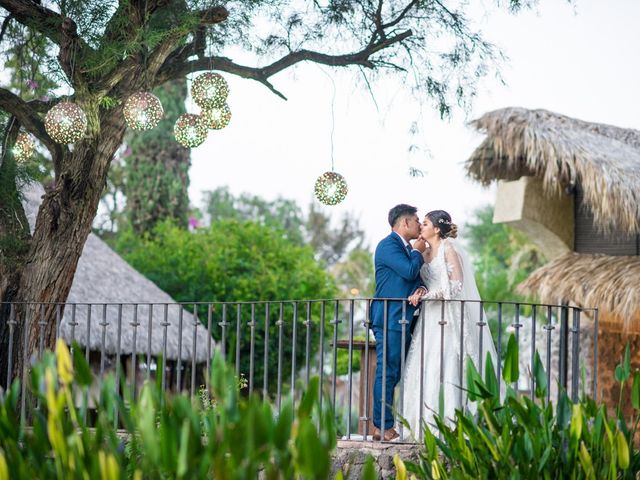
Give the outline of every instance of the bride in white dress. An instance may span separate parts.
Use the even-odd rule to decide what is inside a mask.
[[[440,393],[442,385],[442,413],[446,422],[454,418],[456,409],[467,408],[475,412],[475,405],[467,402],[465,391],[466,376],[465,367],[467,355],[472,358],[477,368],[484,364],[487,352],[489,352],[495,366],[497,356],[485,315],[479,314],[482,308],[471,262],[463,248],[456,242],[457,228],[446,211],[436,210],[426,214],[421,231],[421,235],[431,247],[424,253],[425,261],[420,273],[429,293],[421,297],[415,294],[408,299],[414,304],[422,300],[421,313],[417,320],[406,359],[403,385],[404,389],[401,415],[411,427],[412,433],[404,430],[402,438],[419,437],[422,421],[432,428],[435,424],[433,416],[440,412]]]

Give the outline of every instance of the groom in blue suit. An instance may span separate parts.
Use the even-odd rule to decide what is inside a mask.
[[[393,231],[378,244],[375,253],[375,270],[376,288],[374,298],[383,299],[406,299],[420,287],[426,289],[422,285],[419,273],[421,267],[424,262],[422,254],[426,248],[426,242],[419,237],[421,225],[416,208],[405,204],[400,204],[389,210],[388,221]],[[398,438],[398,434],[393,427],[394,421],[392,409],[394,389],[401,376],[402,329],[403,309],[404,304],[405,319],[409,321],[405,328],[405,352],[408,351],[411,339],[410,328],[415,309],[411,304],[399,300],[387,302],[386,328],[386,354],[383,348],[384,342],[385,304],[384,300],[374,300],[371,307],[372,328],[376,342],[376,353],[377,361],[374,387],[373,436],[374,440],[382,439],[388,441]],[[385,408],[384,425],[382,425],[382,411],[383,403]],[[383,383],[383,364],[386,364],[385,379]],[[417,239],[413,246],[408,242]]]

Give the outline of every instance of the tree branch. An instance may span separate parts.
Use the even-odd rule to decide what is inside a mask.
[[[43,108],[45,103],[40,101],[26,102],[8,90],[0,88],[0,108],[15,116],[18,122],[28,131],[34,135],[43,143],[50,152],[55,166],[58,159],[62,157],[62,146],[54,142],[46,132],[44,124],[34,112]]]
[[[0,0],[0,6],[7,10],[17,21],[30,28],[43,34],[56,44],[60,45],[62,33],[61,26],[63,22],[63,18],[60,14],[33,1],[17,0]],[[84,42],[83,47],[89,48]]]
[[[155,78],[161,68],[168,63],[184,64],[190,56],[197,54],[203,56],[206,45],[205,25],[222,22],[228,17],[228,10],[223,7],[213,7],[209,9],[199,11],[193,14],[199,19],[199,25],[194,33],[194,41],[176,50],[176,47],[189,32],[178,28],[168,32],[163,39],[147,57],[144,72],[140,72],[140,61],[135,56],[128,59],[109,75],[103,78],[101,82],[95,84],[93,89],[94,93],[105,94],[109,92],[124,79],[139,72],[141,76],[138,80],[139,86],[150,87],[163,83],[164,81],[159,82]],[[161,2],[153,3],[153,8],[159,8]],[[166,59],[171,59],[170,63]]]
[[[370,68],[374,68],[374,62],[369,58],[379,51],[392,45],[401,42],[413,34],[410,29],[395,36],[381,40],[354,53],[339,55],[331,55],[308,50],[301,50],[290,53],[269,65],[261,68],[240,65],[225,57],[204,57],[189,61],[181,61],[181,56],[168,59],[159,71],[156,80],[156,85],[185,75],[190,72],[212,68],[262,83],[281,98],[286,99],[284,95],[275,89],[268,79],[277,73],[288,68],[297,63],[304,61],[309,61],[330,66],[344,66],[358,65]]]
[[[418,0],[414,0],[409,3],[395,19],[387,23],[382,25],[382,29],[387,29],[392,27],[396,25],[403,19],[404,19],[411,9],[418,4]]]
[[[4,19],[2,23],[2,25],[0,29],[0,41],[1,43],[4,38],[4,36],[8,27],[10,23],[13,18],[13,14],[9,13]]]
[[[202,26],[211,25],[223,22],[227,19],[229,14],[228,10],[224,7],[220,6],[216,6],[196,12],[195,14],[200,20],[200,25]]]

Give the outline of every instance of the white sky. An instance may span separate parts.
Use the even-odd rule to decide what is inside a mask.
[[[584,120],[640,129],[640,27],[640,0],[575,0],[575,6],[561,0],[542,0],[537,9],[514,16],[502,12],[477,19],[487,39],[498,45],[509,58],[502,71],[506,87],[489,78],[482,84],[469,118],[458,110],[451,121],[442,121],[427,104],[421,108],[399,82],[384,81],[373,86],[379,110],[375,106],[368,92],[355,86],[351,76],[322,67],[333,76],[336,87],[334,148],[335,170],[345,176],[349,186],[348,196],[340,206],[324,208],[337,214],[352,212],[365,230],[371,249],[390,230],[385,218],[391,206],[402,202],[417,205],[421,215],[432,209],[446,209],[460,226],[469,219],[474,207],[494,202],[494,189],[484,189],[465,177],[462,164],[483,138],[464,124],[486,112],[508,106],[543,108]],[[249,192],[267,199],[281,196],[296,200],[305,210],[313,197],[313,187],[317,176],[331,169],[331,116],[332,82],[316,65],[303,65],[273,78],[273,84],[289,98],[286,103],[258,83],[227,75],[231,90],[229,101],[233,116],[227,129],[211,133],[204,144],[193,151],[190,193],[191,201],[199,206],[203,191],[227,185],[234,194]],[[424,178],[411,178],[407,172],[410,165],[426,170]],[[424,148],[420,154],[408,154],[408,148],[413,142]],[[420,133],[412,138],[408,130],[417,120]]]

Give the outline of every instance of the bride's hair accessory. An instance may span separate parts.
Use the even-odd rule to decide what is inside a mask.
[[[456,238],[458,228],[456,224],[452,222],[450,214],[443,210],[435,210],[426,214],[426,215],[434,226],[440,229],[440,238]]]

